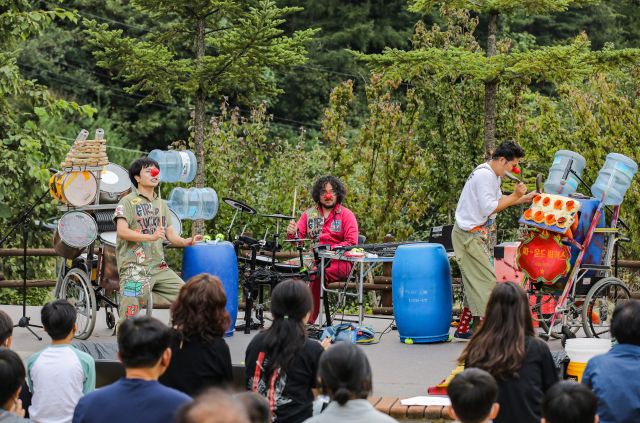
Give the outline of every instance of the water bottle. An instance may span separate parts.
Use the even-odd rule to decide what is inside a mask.
[[[104,131],[102,128],[98,128],[95,132],[95,135],[94,140],[103,140],[104,138]]]
[[[579,182],[575,175],[569,173],[563,185],[562,181],[569,159],[574,159],[571,168],[580,178],[586,165],[586,159],[579,154],[568,150],[560,150],[555,153],[553,162],[549,172],[549,175],[544,185],[544,192],[548,194],[559,194],[566,196],[571,193],[576,192]],[[562,187],[562,191],[558,192],[559,187]]]
[[[159,163],[160,169],[159,178],[161,182],[168,182],[172,183],[179,182],[183,182],[187,183],[192,181],[195,177],[197,169],[197,164],[195,156],[190,150],[181,151],[171,150],[168,151],[154,150],[148,156]]]
[[[89,134],[89,133],[86,129],[82,129],[78,135],[75,141],[76,142],[81,142],[86,140]]]
[[[207,220],[212,219],[217,213],[219,204],[216,192],[211,188],[192,188],[186,189],[178,187],[171,191],[167,205],[174,210],[180,219],[196,220],[201,218]]]
[[[594,196],[600,201],[606,194],[605,205],[620,205],[626,192],[630,186],[633,178],[638,169],[638,165],[631,159],[623,155],[615,153],[610,153],[606,158],[605,164],[600,171],[597,179],[591,190]]]

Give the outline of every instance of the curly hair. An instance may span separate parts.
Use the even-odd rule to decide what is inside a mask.
[[[211,341],[214,336],[224,336],[225,332],[231,326],[231,318],[225,308],[227,299],[222,283],[217,277],[204,273],[190,278],[181,289],[177,298],[172,304],[170,309],[174,324],[187,341],[195,336],[205,341]]]
[[[336,194],[337,198],[337,204],[341,203],[346,198],[347,192],[346,188],[343,182],[337,178],[331,175],[327,175],[319,178],[314,184],[312,188],[311,194],[313,199],[316,204],[320,203],[321,192],[324,191],[325,184],[331,184]]]

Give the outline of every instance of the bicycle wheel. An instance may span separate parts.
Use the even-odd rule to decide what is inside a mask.
[[[71,269],[64,278],[60,293],[60,298],[70,302],[76,310],[77,314],[77,330],[74,336],[76,339],[85,340],[91,335],[95,325],[97,310],[95,295],[93,288],[89,282],[89,278],[85,272],[79,269]]]
[[[584,330],[588,338],[591,337],[607,339],[611,339],[610,325],[613,312],[617,304],[630,298],[630,291],[624,282],[614,277],[609,277],[601,280],[594,285],[588,292],[583,309],[582,318]]]

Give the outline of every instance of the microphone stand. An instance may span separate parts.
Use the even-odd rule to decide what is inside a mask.
[[[43,340],[30,328],[32,327],[43,328],[41,326],[30,324],[30,317],[26,317],[26,291],[27,287],[26,283],[27,277],[27,268],[26,264],[27,260],[27,249],[29,229],[28,227],[31,220],[29,216],[37,205],[41,203],[41,202],[48,193],[46,189],[43,194],[19,219],[9,232],[0,242],[1,247],[11,235],[18,227],[22,222],[23,226],[23,306],[23,314],[18,324],[13,327],[20,327],[25,328],[31,332],[39,341]]]

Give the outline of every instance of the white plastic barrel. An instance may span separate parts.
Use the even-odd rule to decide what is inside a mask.
[[[561,184],[561,180],[563,176],[569,160],[573,158],[572,169],[581,177],[583,171],[586,166],[586,159],[579,154],[568,150],[558,150],[555,154],[553,162],[549,172],[549,175],[544,185],[544,192],[548,194],[557,194],[559,186],[563,188],[560,194],[565,196],[576,191],[578,187],[579,181],[573,174],[568,173],[565,185]]]
[[[615,153],[610,153],[607,157],[604,166],[599,172],[598,178],[595,183],[591,188],[592,192],[599,201],[608,190],[608,193],[604,203],[606,205],[620,205],[622,202],[635,174],[638,170],[638,165],[631,159],[623,155]]]
[[[160,167],[160,173],[159,177],[161,182],[167,182],[172,183],[179,182],[183,182],[187,183],[192,181],[195,177],[197,169],[197,164],[195,156],[190,150],[181,151],[171,150],[166,151],[154,150],[149,153],[149,157],[157,161]]]

